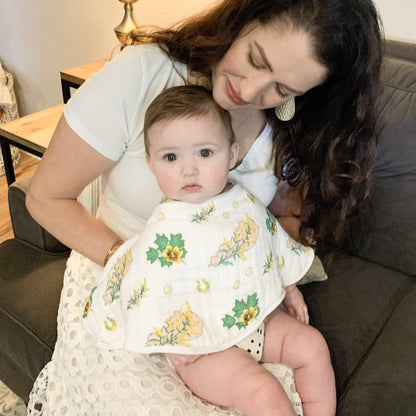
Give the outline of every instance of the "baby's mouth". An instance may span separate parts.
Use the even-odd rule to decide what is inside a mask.
[[[191,183],[193,184],[188,184],[183,187],[183,190],[187,192],[196,192],[200,190],[201,188],[201,186],[197,184]]]

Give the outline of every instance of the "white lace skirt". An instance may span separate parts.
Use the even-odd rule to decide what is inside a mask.
[[[95,285],[95,276],[103,269],[73,251],[68,261],[58,315],[58,338],[52,358],[39,375],[31,392],[28,407],[28,415],[39,416],[87,415],[108,416],[112,415],[141,416],[220,416],[243,415],[235,410],[216,407],[200,399],[191,393],[167,362],[162,354],[143,355],[121,350],[105,350],[95,347],[92,339],[84,330],[81,322],[83,310],[92,287]],[[292,370],[282,365],[274,364],[263,365],[276,376],[282,384],[298,415],[303,416],[300,398],[295,388]]]

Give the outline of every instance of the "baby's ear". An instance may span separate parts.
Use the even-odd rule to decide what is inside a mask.
[[[149,154],[150,153],[146,153],[145,155],[145,159],[148,166],[151,172],[154,173],[151,161],[151,158]]]
[[[232,169],[235,165],[237,161],[238,158],[239,146],[237,142],[233,142],[231,146],[230,159],[229,169]]]

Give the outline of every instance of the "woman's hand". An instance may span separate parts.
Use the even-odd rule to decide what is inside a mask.
[[[304,298],[302,294],[295,284],[285,287],[286,295],[283,301],[283,303],[287,310],[289,314],[304,323],[309,325],[309,318],[307,305],[305,303]]]
[[[301,223],[300,220],[300,214],[302,203],[302,199],[298,189],[289,185],[286,181],[279,181],[276,193],[272,201],[269,205],[268,208],[273,215],[278,219],[279,223],[291,237],[298,241],[299,239],[299,231]]]

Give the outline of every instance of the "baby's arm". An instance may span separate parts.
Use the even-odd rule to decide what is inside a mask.
[[[286,293],[285,297],[283,301],[284,306],[286,307],[290,315],[298,319],[302,322],[309,324],[309,320],[308,309],[302,294],[295,284],[291,284],[285,288]]]

